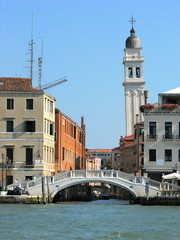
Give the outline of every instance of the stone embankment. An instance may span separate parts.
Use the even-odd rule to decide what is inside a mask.
[[[4,204],[2,203],[9,204],[41,204],[45,203],[43,198],[38,196],[34,196],[20,195],[7,195],[3,196],[0,196],[0,204]]]

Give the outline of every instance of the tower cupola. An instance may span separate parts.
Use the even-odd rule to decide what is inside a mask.
[[[130,32],[130,36],[126,39],[126,48],[141,48],[140,41],[140,39],[136,36],[135,35],[135,31],[132,25],[132,28]]]

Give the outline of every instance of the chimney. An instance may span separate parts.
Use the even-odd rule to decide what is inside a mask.
[[[145,104],[148,104],[149,95],[149,91],[147,90],[145,90],[144,93],[144,98]]]

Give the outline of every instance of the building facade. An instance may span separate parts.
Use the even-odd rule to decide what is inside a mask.
[[[119,162],[120,151],[120,147],[115,147],[117,148],[113,148],[112,151],[112,169],[118,170]]]
[[[55,129],[56,133],[55,154],[55,173],[63,172],[64,171],[68,171],[71,169],[75,169],[77,170],[81,169],[85,169],[85,130],[84,119],[85,118],[81,117],[81,127],[69,117],[62,112],[58,109],[56,109],[55,112]]]
[[[126,46],[124,50],[125,54],[125,56],[123,59],[124,69],[125,75],[125,79],[123,83],[124,89],[125,98],[126,126],[126,136],[131,136],[134,132],[134,125],[136,122],[136,120],[137,114],[139,118],[138,121],[143,121],[143,116],[139,109],[140,106],[144,104],[144,86],[145,82],[143,80],[143,62],[144,62],[143,58],[141,54],[142,49],[140,44],[140,40],[139,38],[135,36],[135,31],[132,25],[132,28],[130,32],[130,36],[126,39]]]
[[[104,169],[106,166],[109,159],[109,162],[112,158],[112,150],[110,149],[86,149],[86,152],[92,154],[94,156],[101,158],[101,169]]]
[[[180,87],[171,91],[159,94],[159,99],[157,104],[150,104],[151,108],[144,108],[144,161],[143,172],[147,173],[149,177],[160,181],[162,175],[171,172],[175,171],[180,168],[180,106]]]
[[[0,99],[1,103],[0,114],[1,119],[0,122],[0,146],[2,158],[7,158],[11,163],[8,167],[7,181],[10,185],[16,178],[19,182],[28,179],[32,179],[33,176],[38,177],[49,175],[54,172],[54,156],[55,146],[54,137],[55,115],[55,98],[54,98],[41,90],[33,89],[31,79],[25,78],[0,78]]]
[[[126,137],[121,137],[120,142],[120,150],[119,163],[118,170],[128,173],[133,173],[134,154],[135,149],[134,138],[134,133],[133,135]]]
[[[94,156],[88,153],[86,153],[86,170],[101,170],[101,158],[97,157]]]

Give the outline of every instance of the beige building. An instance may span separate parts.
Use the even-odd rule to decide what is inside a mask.
[[[12,183],[16,179],[20,181],[27,179],[32,179],[33,176],[38,177],[45,175],[49,175],[54,172],[54,148],[55,144],[54,139],[55,109],[55,98],[49,95],[42,90],[33,89],[31,79],[25,78],[0,78],[0,100],[1,104],[0,111],[0,154],[8,159],[12,164],[8,165],[9,169],[7,173],[7,184]],[[0,179],[2,179],[2,175],[0,175]],[[6,182],[4,178],[2,182]]]
[[[143,172],[147,173],[150,178],[160,181],[163,174],[167,174],[180,169],[180,88],[177,88],[170,91],[158,94],[158,104],[149,104],[141,107],[144,113],[144,161]]]

